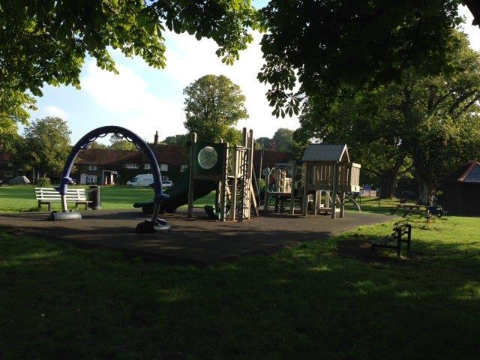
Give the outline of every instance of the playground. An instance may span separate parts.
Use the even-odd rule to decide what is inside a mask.
[[[151,199],[152,189],[147,189],[139,199],[120,188],[114,196],[122,201],[123,211],[106,204],[104,210],[73,211],[67,200],[70,167],[76,154],[70,156],[55,213],[33,211],[0,213],[0,255],[2,295],[0,299],[0,358],[59,358],[187,359],[318,359],[342,359],[469,358],[478,351],[479,286],[478,281],[478,219],[441,217],[428,224],[423,217],[412,220],[413,231],[412,250],[408,256],[396,256],[391,249],[370,253],[369,241],[381,239],[390,232],[395,221],[393,215],[373,214],[387,209],[379,206],[365,211],[346,211],[346,192],[356,188],[360,167],[349,161],[346,147],[328,147],[336,156],[306,158],[301,170],[304,187],[294,184],[294,177],[280,167],[269,173],[277,175],[259,216],[247,146],[198,143],[191,158],[203,164],[163,194],[159,170],[155,177],[154,196],[142,209],[133,208],[133,200]],[[212,191],[213,209],[209,216],[194,200],[202,198],[204,187]],[[33,188],[27,188],[29,200],[27,210],[36,203]],[[16,197],[16,206],[26,200]]]
[[[308,241],[322,240],[345,231],[352,230],[361,225],[369,225],[390,220],[392,216],[382,216],[371,214],[353,213],[340,221],[334,221],[327,216],[307,217],[284,215],[272,215],[242,223],[236,222],[225,223],[209,219],[202,209],[195,209],[194,218],[188,218],[186,212],[180,211],[174,214],[165,214],[165,218],[172,227],[170,231],[147,234],[138,234],[134,233],[135,225],[145,219],[140,211],[127,210],[121,211],[102,210],[82,212],[83,219],[79,221],[47,221],[45,212],[0,214],[1,226],[16,234],[39,236],[48,239],[72,242],[81,246],[107,248],[120,251],[128,256],[138,256],[146,259],[159,260],[175,263],[185,263],[203,266],[226,261],[233,261],[247,255],[267,255]]]

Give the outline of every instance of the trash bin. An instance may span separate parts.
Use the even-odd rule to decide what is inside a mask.
[[[100,186],[98,185],[92,185],[90,186],[89,199],[87,200],[91,201],[90,206],[93,210],[97,210],[101,209],[101,197]]]

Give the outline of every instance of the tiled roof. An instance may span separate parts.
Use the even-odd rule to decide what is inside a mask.
[[[340,161],[344,153],[347,149],[346,144],[337,145],[333,144],[310,144],[307,148],[303,156],[302,161],[305,162],[333,162]]]
[[[453,183],[468,183],[473,184],[475,183],[480,184],[480,164],[477,160],[472,160],[455,171],[443,179],[442,183],[446,184]]]
[[[78,164],[93,165],[109,165],[129,163],[149,163],[148,156],[143,151],[135,150],[121,150],[99,149],[84,149],[79,155],[77,162]],[[171,165],[188,164],[184,157],[184,149],[182,146],[168,145],[160,145],[151,147],[159,163]]]

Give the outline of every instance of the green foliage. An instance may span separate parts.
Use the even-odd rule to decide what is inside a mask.
[[[95,149],[100,149],[104,150],[108,149],[108,146],[102,143],[96,142],[98,141],[95,141],[88,144],[88,148]]]
[[[47,174],[53,174],[62,171],[66,159],[70,151],[70,131],[66,121],[56,117],[45,117],[47,118],[34,120],[24,131],[24,138],[21,145],[21,150],[18,154],[20,161],[23,165],[25,170],[29,169],[38,172],[42,175]]]
[[[225,76],[206,75],[197,80],[184,89],[185,101],[185,111],[186,117],[185,126],[189,132],[196,132],[201,140],[208,141],[218,141],[221,139],[228,142],[237,142],[239,138],[239,132],[232,128],[240,120],[249,118],[244,104],[245,98],[239,86],[233,83],[230,79]]]
[[[18,123],[25,125],[27,125],[30,116],[28,112],[30,110],[36,110],[35,99],[30,96],[19,91],[9,89],[9,88],[2,83],[0,85],[0,148],[13,154],[19,140],[18,131]]]
[[[392,188],[398,174],[410,169],[414,166],[417,179],[424,186],[419,189],[423,202],[428,202],[441,178],[469,159],[480,155],[480,139],[478,129],[480,125],[480,110],[477,103],[480,98],[480,55],[469,48],[464,35],[454,34],[454,42],[460,45],[453,51],[447,53],[449,71],[433,76],[426,76],[422,73],[412,70],[404,71],[399,81],[370,90],[357,91],[354,97],[339,97],[333,102],[320,95],[310,97],[304,108],[304,112],[301,118],[302,131],[312,137],[316,137],[328,142],[345,142],[349,144],[353,160],[362,163],[362,169],[377,175],[382,188],[388,186]],[[347,88],[344,93],[347,94],[353,89]]]
[[[267,96],[276,116],[291,115],[299,111],[300,102],[307,96],[318,94],[330,97],[337,96],[340,90],[345,91],[345,86],[351,86],[350,95],[362,88],[369,88],[401,79],[402,72],[413,67],[422,74],[435,74],[448,67],[448,52],[458,45],[450,40],[451,30],[461,22],[457,14],[458,1],[418,0],[326,1],[316,1],[298,0],[294,1],[272,0],[260,11],[263,23],[268,29],[261,42],[262,49],[266,62],[258,76],[260,81],[272,85]],[[295,88],[297,76],[300,88]]]
[[[186,142],[189,141],[189,134],[180,134],[178,135],[171,136],[164,138],[166,139],[161,142],[164,143],[166,145],[174,145],[185,146]]]
[[[109,148],[113,150],[137,150],[135,144],[127,140],[122,137],[115,134],[112,134],[110,138],[110,144]]]
[[[51,186],[51,182],[50,178],[47,178],[43,177],[38,179],[37,184],[40,187],[47,187]]]
[[[108,0],[86,1],[67,0],[63,1],[49,0],[30,0],[14,1],[0,0],[0,50],[2,87],[23,93],[28,89],[35,95],[41,95],[41,89],[45,82],[52,85],[67,84],[80,86],[79,75],[86,55],[96,58],[99,67],[116,72],[114,62],[109,53],[110,49],[118,49],[128,56],[140,56],[151,66],[162,69],[165,65],[165,47],[163,35],[165,28],[180,33],[187,32],[199,39],[204,37],[211,38],[220,46],[217,53],[227,63],[231,63],[238,57],[239,51],[245,49],[252,38],[248,31],[249,27],[255,27],[256,14],[249,0],[243,1],[233,0],[185,1],[181,0],[165,1],[153,0],[112,1]]]

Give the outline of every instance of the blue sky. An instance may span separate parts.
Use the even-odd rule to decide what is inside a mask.
[[[130,129],[146,140],[152,141],[156,130],[160,133],[160,140],[172,135],[185,133],[183,106],[183,89],[198,78],[206,74],[225,75],[241,87],[246,99],[246,105],[250,118],[238,123],[238,128],[246,127],[254,130],[255,137],[267,136],[271,137],[279,127],[294,129],[298,128],[298,118],[277,119],[271,115],[271,110],[265,97],[268,87],[259,83],[256,77],[263,63],[259,42],[262,35],[254,33],[254,41],[233,66],[225,66],[215,54],[216,45],[213,41],[207,40],[198,41],[187,34],[179,35],[166,32],[167,64],[164,70],[152,69],[140,58],[129,59],[118,52],[112,52],[120,74],[116,75],[97,68],[93,59],[87,58],[81,73],[81,91],[69,86],[54,87],[46,86],[43,90],[44,96],[37,99],[38,110],[32,113],[32,119],[48,116],[58,116],[66,120],[72,132],[71,139],[73,144],[87,132],[100,126],[117,125]],[[480,29],[466,24],[463,29],[469,36],[472,47],[480,52]],[[254,6],[263,6],[268,0],[253,0]],[[467,17],[467,24],[471,24],[471,15],[464,9],[463,14]]]

